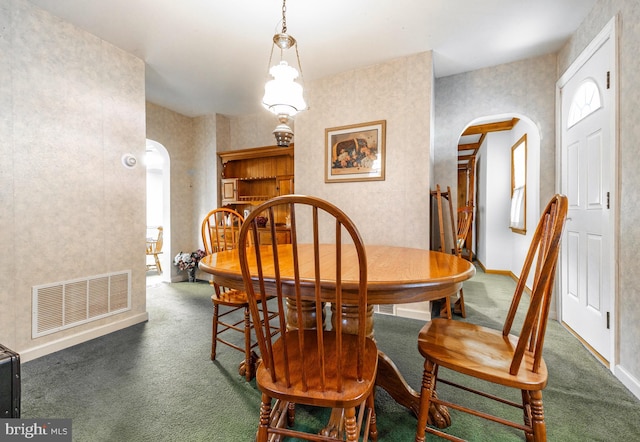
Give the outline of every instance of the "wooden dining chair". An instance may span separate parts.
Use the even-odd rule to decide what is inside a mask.
[[[465,206],[457,209],[457,228],[454,232],[454,247],[452,251],[453,254],[461,258],[463,257],[463,248],[465,245],[472,220],[473,208],[469,206]],[[460,315],[464,318],[466,318],[466,312],[464,300],[464,291],[461,287],[458,296],[458,297],[453,306],[453,312]],[[471,257],[471,251],[469,251],[469,257]],[[451,213],[453,213],[453,209],[451,209]]]
[[[536,230],[522,269],[504,325],[501,331],[469,323],[438,318],[425,325],[419,333],[418,346],[420,352],[425,359],[417,430],[415,441],[421,442],[425,441],[425,431],[450,440],[461,440],[426,424],[430,406],[439,405],[464,412],[524,431],[527,441],[546,441],[546,429],[542,399],[542,391],[547,383],[548,373],[542,354],[545,334],[563,228],[567,214],[567,198],[563,195],[555,195],[544,210]],[[521,409],[524,416],[524,425],[503,418],[444,400],[435,392],[439,382]],[[439,378],[440,366],[468,376],[502,386],[520,390],[520,403]],[[530,272],[533,272],[533,281],[529,303],[519,336],[510,333]]]
[[[355,226],[345,213],[330,203],[314,197],[298,195],[286,195],[269,200],[256,208],[247,218],[240,232],[239,259],[262,357],[257,367],[256,383],[263,395],[256,441],[265,442],[271,438],[292,437],[307,440],[346,440],[328,431],[320,430],[321,436],[295,427],[295,404],[344,410],[344,431],[347,441],[357,441],[362,429],[365,438],[377,439],[374,405],[374,394],[378,355],[376,344],[366,331],[367,293],[367,262],[363,242]],[[266,212],[269,219],[274,219],[275,208],[283,206],[290,212],[291,235],[292,243],[285,245],[276,243],[275,226],[271,225],[271,243],[260,247],[247,247],[248,242],[258,244],[258,225],[255,218],[262,212]],[[347,300],[343,299],[343,288],[348,285],[358,289],[357,305],[357,326],[350,330],[345,325]],[[343,281],[343,256],[349,251],[356,256],[355,280]],[[275,325],[266,319],[266,298],[271,294],[276,296],[280,319]],[[320,235],[330,237],[331,252],[337,265],[325,265],[320,245]],[[331,324],[325,324],[325,303],[331,303]],[[285,279],[280,270],[285,264],[293,268],[293,275]],[[312,250],[310,259],[302,259],[300,250]],[[310,310],[314,319],[302,321]],[[273,328],[277,328],[281,333],[274,337]],[[325,285],[326,280],[335,281],[335,285]]]
[[[452,254],[461,257],[460,251],[458,247],[459,239],[458,232],[460,228],[456,229],[456,222],[454,218],[453,201],[452,203],[453,195],[449,186],[447,186],[447,192],[442,191],[440,185],[436,184],[436,190],[430,193],[436,200],[436,208],[438,225],[439,241],[438,246],[436,250],[446,253],[446,235],[445,233],[448,229],[451,234],[452,248],[450,249]],[[444,302],[440,308],[440,317],[452,318],[452,312],[459,314],[464,318],[466,317],[466,312],[464,304],[464,295],[462,287],[458,293],[457,299],[453,305],[449,296],[444,296]],[[443,199],[447,199],[449,210],[449,215],[450,229],[444,227],[444,222]],[[469,225],[466,225],[466,231],[468,232]]]
[[[156,239],[146,239],[146,256],[152,256],[154,260],[154,264],[147,264],[147,270],[156,270],[158,274],[162,274],[162,269],[159,257],[160,254],[162,254],[163,240],[163,227],[159,226],[157,229],[157,235]]]
[[[231,289],[212,282],[214,292],[211,298],[213,304],[211,360],[216,360],[217,343],[222,343],[243,353],[244,359],[240,366],[239,373],[249,381],[255,376],[255,366],[258,356],[253,349],[257,347],[257,342],[252,337],[251,332],[253,327],[250,319],[249,306],[245,291]],[[242,216],[234,210],[227,208],[220,208],[210,211],[203,220],[201,232],[206,255],[217,252],[235,249],[238,243],[240,228],[244,220]],[[226,332],[237,332],[243,335],[244,341],[242,347],[221,335]],[[240,320],[234,313],[238,311],[244,312]]]
[[[454,253],[461,258],[463,255],[463,250],[466,244],[469,231],[472,223],[473,207],[469,206],[465,206],[457,209],[457,226],[455,238]],[[470,252],[468,256],[472,256]]]

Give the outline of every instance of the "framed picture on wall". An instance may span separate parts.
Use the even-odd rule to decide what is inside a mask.
[[[386,119],[372,122],[351,125],[325,129],[325,182],[329,183],[336,182],[346,182],[380,180],[385,180],[385,151]]]

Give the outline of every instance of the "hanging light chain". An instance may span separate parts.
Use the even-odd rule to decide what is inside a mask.
[[[298,45],[295,45],[295,48],[298,66],[299,70],[300,82],[303,86],[304,84],[303,72],[300,60],[300,58],[298,50]]]
[[[267,78],[269,75],[269,71],[272,65],[272,61],[274,50],[275,45],[273,42],[272,45],[268,63],[267,68]],[[281,52],[282,54],[282,51]]]
[[[286,0],[283,0],[282,13],[282,33],[285,34],[286,34],[287,30],[286,19]]]

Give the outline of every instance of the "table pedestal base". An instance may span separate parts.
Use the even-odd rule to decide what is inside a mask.
[[[380,350],[378,353],[378,369],[376,381],[376,385],[382,388],[389,393],[392,398],[399,404],[409,409],[417,417],[419,413],[420,399],[420,393],[415,391],[408,385],[391,359]],[[447,408],[444,406],[432,404],[429,411],[428,423],[442,429],[451,425],[451,418]]]
[[[378,371],[376,381],[376,385],[386,390],[396,402],[410,410],[417,418],[420,402],[420,394],[414,390],[408,385],[391,359],[384,352],[378,351]],[[327,425],[318,433],[325,436],[342,437],[344,433],[343,409],[333,409]],[[443,406],[434,404],[430,407],[428,423],[442,429],[451,425],[451,418],[447,408]],[[277,401],[271,412],[271,422],[283,426],[288,425],[287,413],[290,403]]]
[[[378,371],[375,384],[387,391],[396,402],[408,409],[417,417],[419,413],[420,399],[420,393],[415,391],[406,381],[395,364],[386,354],[378,350]],[[428,423],[442,429],[451,425],[451,419],[448,410],[445,406],[433,404],[430,408]],[[341,435],[343,431],[343,409],[333,409],[328,423],[320,433],[324,435]],[[343,324],[344,330],[357,330],[357,309],[350,305],[343,305],[343,314],[347,319]],[[369,336],[374,338],[374,321],[373,306],[369,305],[367,311],[367,331]],[[287,321],[288,327],[297,328],[296,318],[287,315]],[[332,321],[337,316],[332,304]],[[293,306],[295,300],[288,298],[287,304]],[[313,302],[308,309],[312,311]],[[295,309],[288,309],[288,311],[295,311]]]

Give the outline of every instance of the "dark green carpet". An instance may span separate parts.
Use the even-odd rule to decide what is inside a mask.
[[[252,441],[257,427],[260,396],[254,382],[247,383],[236,370],[243,355],[227,347],[220,346],[216,363],[209,360],[211,318],[210,286],[206,283],[162,284],[148,288],[147,298],[150,321],[23,364],[22,395],[22,417],[27,418],[72,418],[73,441],[83,442],[176,441]],[[640,439],[640,402],[630,393],[565,330],[556,321],[550,321],[545,348],[545,358],[550,370],[550,382],[543,394],[549,441],[627,441]],[[393,359],[413,388],[418,389],[422,371],[422,361],[416,348],[417,334],[422,324],[414,320],[376,315],[375,322],[376,337],[379,347]],[[510,278],[479,273],[465,284],[465,297],[469,321],[500,328],[514,285]],[[416,419],[412,414],[397,404],[382,390],[378,389],[376,406],[380,441],[413,441]],[[524,440],[521,432],[453,412],[451,433],[476,441],[501,441]],[[296,423],[319,428],[326,422],[326,415],[299,406]],[[440,385],[440,396],[447,397],[447,386]],[[512,418],[519,420],[520,414],[515,412]]]

